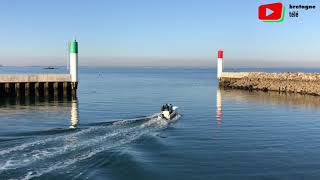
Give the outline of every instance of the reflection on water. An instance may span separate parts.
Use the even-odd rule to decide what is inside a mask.
[[[78,124],[78,104],[77,100],[73,100],[71,103],[71,114],[70,121],[71,119],[70,124],[70,128],[76,128]]]
[[[221,124],[222,118],[222,97],[220,88],[217,89],[216,102],[216,119],[218,124]]]
[[[0,116],[11,117],[30,112],[30,113],[35,112],[44,112],[49,114],[70,112],[70,122],[68,128],[73,128],[71,129],[77,128],[79,121],[78,99],[75,97],[68,96],[70,97],[58,98],[33,97],[12,97],[0,98]],[[16,125],[18,125],[18,121]],[[42,121],[37,121],[40,122]]]
[[[292,106],[296,105],[300,107],[311,108],[316,108],[320,107],[320,97],[318,96],[304,95],[289,93],[267,92],[255,91],[251,92],[242,90],[217,88],[217,117],[221,118],[222,105],[221,100],[222,93],[223,95],[223,99],[227,100],[230,99],[235,100],[241,102],[241,101],[245,102],[250,101],[261,102],[277,104],[288,105]],[[219,111],[219,116],[218,114]]]

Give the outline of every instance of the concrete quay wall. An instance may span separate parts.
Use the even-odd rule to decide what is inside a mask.
[[[56,97],[61,96],[59,97],[66,96],[76,96],[77,87],[79,82],[72,82],[71,74],[0,74],[0,97],[8,97],[31,96],[38,96],[49,97],[51,96]]]

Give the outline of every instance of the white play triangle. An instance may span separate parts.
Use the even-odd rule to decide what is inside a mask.
[[[266,8],[266,16],[268,16],[274,13],[274,11],[268,8]]]

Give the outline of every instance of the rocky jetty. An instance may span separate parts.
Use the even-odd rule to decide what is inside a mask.
[[[277,73],[255,72],[223,72],[219,82],[220,86],[227,88],[242,89],[251,91],[255,90],[270,91],[274,91],[290,93],[294,93],[314,95],[320,95],[320,73],[294,73],[290,72],[282,73]]]

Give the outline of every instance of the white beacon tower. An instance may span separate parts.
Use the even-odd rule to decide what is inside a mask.
[[[217,66],[217,79],[220,79],[223,71],[223,52],[220,48],[220,50],[218,50]]]
[[[75,40],[69,44],[69,50],[70,68],[70,72],[72,85],[72,89],[75,93],[78,85],[78,42]]]

